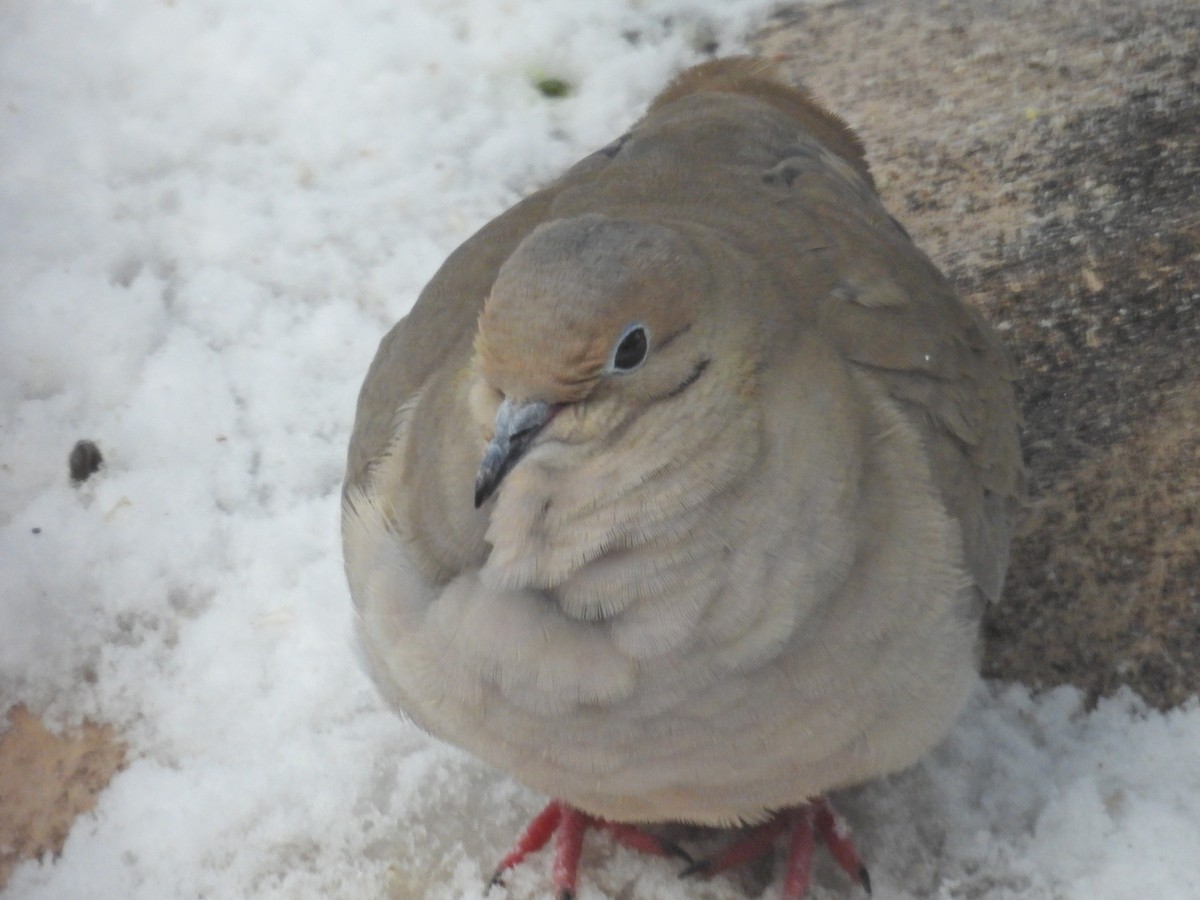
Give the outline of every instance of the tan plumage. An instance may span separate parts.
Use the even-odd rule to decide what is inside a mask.
[[[451,255],[408,315],[385,337],[363,385],[349,455],[343,522],[346,565],[367,659],[384,694],[420,725],[547,794],[616,820],[721,823],[762,819],[768,811],[911,764],[946,734],[974,681],[981,601],[998,597],[1006,568],[1010,513],[1022,484],[1010,363],[989,327],[966,306],[878,201],[858,140],[844,124],[751,59],[709,63],[681,75],[626,135],[488,224]],[[640,324],[649,343],[645,360],[626,374],[613,369],[639,355],[638,335],[613,359],[620,337]]]

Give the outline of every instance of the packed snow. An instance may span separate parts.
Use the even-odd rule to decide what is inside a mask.
[[[60,728],[88,719],[113,724],[130,746],[130,762],[73,828],[60,857],[22,863],[2,894],[7,898],[474,898],[540,797],[409,725],[383,706],[356,658],[338,537],[340,478],[357,389],[380,335],[405,312],[442,259],[476,228],[558,170],[622,132],[660,85],[714,43],[731,53],[770,10],[765,0],[259,0],[96,0],[86,3],[9,0],[0,9],[0,709],[22,701]],[[958,729],[920,766],[840,797],[881,898],[1200,898],[1200,705],[1160,714],[1124,693],[1088,711],[1070,688],[1033,696],[1023,686],[981,685]],[[744,897],[738,880],[680,881],[677,863],[638,856],[597,835],[586,847],[579,900]],[[542,853],[489,895],[497,900],[549,896],[548,860]],[[66,456],[80,437],[97,441],[106,465],[81,486],[68,481]],[[815,899],[854,895],[844,876],[826,862],[819,867]],[[544,77],[570,85],[563,99],[538,91]]]

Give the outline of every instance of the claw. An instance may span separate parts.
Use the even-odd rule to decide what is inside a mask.
[[[689,853],[677,844],[673,842],[664,840],[659,842],[667,854],[683,861],[689,865],[694,865],[694,859]]]
[[[699,875],[705,877],[709,877],[711,873],[712,864],[710,860],[704,859],[693,861],[678,874],[681,879]]]

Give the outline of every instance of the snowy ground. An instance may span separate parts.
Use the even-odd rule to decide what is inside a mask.
[[[131,762],[73,830],[60,858],[19,867],[4,898],[472,897],[538,798],[465,756],[429,740],[384,709],[355,660],[337,537],[339,483],[356,390],[378,340],[453,246],[539,181],[622,131],[657,87],[711,39],[731,51],[768,8],[762,0],[458,0],[55,3],[9,0],[0,10],[0,713],[20,701],[61,725],[88,718],[114,724],[130,745]],[[1162,715],[1123,695],[1088,713],[1069,689],[1033,698],[1022,687],[985,686],[949,741],[920,767],[842,798],[882,898],[1200,898],[1200,705]],[[636,857],[599,839],[589,844],[580,898],[735,898],[734,882],[680,883],[671,864]],[[78,489],[66,480],[66,453],[84,436],[100,443],[107,467]],[[522,868],[494,898],[546,896],[545,865]],[[547,99],[532,86],[549,74],[575,86],[568,99]],[[845,880],[825,866],[814,897],[846,896]]]

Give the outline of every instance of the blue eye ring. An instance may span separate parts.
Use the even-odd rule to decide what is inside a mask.
[[[620,374],[627,374],[636,370],[643,364],[649,353],[650,345],[650,331],[643,323],[635,322],[625,328],[615,345],[608,367],[609,371]]]

